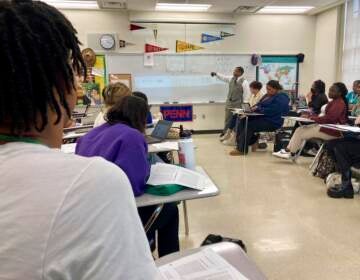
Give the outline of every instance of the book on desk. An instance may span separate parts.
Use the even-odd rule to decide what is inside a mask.
[[[185,168],[174,165],[162,163],[158,163],[151,166],[151,171],[150,176],[147,182],[148,185],[156,187],[156,186],[169,185],[178,185],[192,189],[201,191],[204,190],[205,186],[206,177],[199,173]]]

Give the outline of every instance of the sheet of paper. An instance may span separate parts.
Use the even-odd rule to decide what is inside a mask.
[[[247,278],[238,271],[232,266],[223,258],[212,250],[207,248],[199,252],[172,262],[163,266],[159,267],[160,272],[165,280],[247,280]]]
[[[154,54],[152,53],[145,53],[144,56],[144,66],[147,67],[153,67],[155,63],[154,56]]]
[[[200,173],[174,165],[161,163],[156,163],[158,164],[152,165],[151,170],[150,177],[147,182],[147,184],[155,186],[160,185],[172,184],[176,184],[198,190],[204,190],[206,187],[206,177]]]

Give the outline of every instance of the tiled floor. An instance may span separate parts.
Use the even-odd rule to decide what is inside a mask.
[[[271,151],[252,153],[245,157],[231,157],[227,155],[231,149],[220,144],[216,135],[203,135],[195,137],[197,148],[197,164],[203,166],[222,191],[218,197],[188,202],[190,222],[190,236],[185,238],[183,223],[181,227],[182,248],[198,247],[207,234],[214,233],[241,239],[246,243],[249,255],[269,278],[278,280],[315,279],[331,280],[336,279],[360,279],[360,200],[357,195],[354,200],[335,200],[327,198],[324,185],[321,180],[310,175],[308,169],[311,159],[302,158],[297,165],[271,157]]]

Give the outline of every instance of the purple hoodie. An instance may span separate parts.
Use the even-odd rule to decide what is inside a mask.
[[[148,149],[144,135],[137,130],[132,128],[127,125],[123,124],[110,125],[106,123],[92,130],[77,141],[76,154],[87,157],[99,156],[113,163],[121,168],[128,177],[133,189],[134,195],[139,196],[143,194],[145,189],[145,185],[150,173],[150,165],[148,161]]]

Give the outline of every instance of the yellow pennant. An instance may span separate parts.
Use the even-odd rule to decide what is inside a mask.
[[[197,46],[183,41],[177,40],[176,43],[176,52],[185,52],[199,50],[204,49],[203,47]]]

